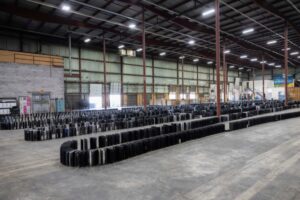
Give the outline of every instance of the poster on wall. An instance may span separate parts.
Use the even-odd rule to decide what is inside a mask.
[[[20,97],[19,98],[20,114],[30,114],[31,112],[31,100],[29,96],[22,96]]]
[[[274,75],[274,86],[277,87],[284,87],[285,77],[285,75]],[[288,75],[287,84],[288,82],[288,87],[294,87],[294,80],[292,75]]]

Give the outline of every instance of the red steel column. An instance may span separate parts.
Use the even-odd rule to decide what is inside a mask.
[[[216,87],[217,91],[217,116],[219,117],[221,116],[221,112],[220,95],[220,0],[215,0],[215,30],[216,54],[216,77],[217,83]]]
[[[224,97],[224,102],[227,102],[227,68],[226,57],[225,50],[225,46],[224,44],[223,51],[223,83],[224,91],[224,95],[223,99]]]
[[[152,54],[152,101],[154,102],[152,102],[154,106],[156,104],[155,91],[155,87],[154,89],[155,85],[155,80],[154,76],[155,78],[154,65],[154,57]]]
[[[253,93],[253,100],[255,100],[255,70],[253,69],[252,73],[253,81],[252,79]]]
[[[121,75],[120,73],[121,77],[121,107],[125,106],[124,105],[124,90],[123,85],[124,87],[123,73],[124,69],[123,62],[123,58],[124,57],[120,56],[120,61],[121,71]]]
[[[104,74],[104,107],[106,111],[107,107],[107,87],[106,72],[107,74],[106,69],[106,44],[104,36],[103,38],[103,58]]]
[[[265,72],[265,63],[264,56],[262,56],[262,87],[263,101],[265,101],[265,76],[264,78]]]
[[[182,84],[181,93],[183,96],[184,97],[184,91],[185,93],[184,86],[184,70],[183,72],[184,68],[184,59],[182,59],[182,69],[181,67],[182,71],[182,76],[181,74],[182,78]],[[182,99],[185,100],[184,98]]]
[[[144,109],[145,111],[147,107],[146,96],[146,48],[145,31],[145,21],[144,23],[145,18],[144,14],[145,10],[143,8],[142,19],[142,41],[143,57],[143,82],[144,86],[143,97],[144,103],[143,101],[144,105]]]
[[[285,104],[287,107],[288,101],[288,84],[287,86],[288,82],[288,26],[286,23],[285,27],[284,36],[284,65],[285,69],[284,67],[285,75]]]
[[[81,78],[82,74],[82,70],[81,59],[81,46],[79,46],[78,49],[78,56],[79,70],[79,81],[80,87],[79,85],[80,93],[80,98],[82,98],[82,76]]]

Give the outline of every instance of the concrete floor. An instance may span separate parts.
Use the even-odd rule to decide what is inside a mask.
[[[277,122],[270,123],[195,140],[142,155],[110,165],[87,168],[71,168],[63,166],[59,163],[59,148],[61,143],[71,138],[39,142],[27,142],[23,140],[23,130],[5,131],[0,131],[0,200],[39,200],[44,199],[87,200],[117,200],[121,199],[140,200],[163,200],[167,199],[182,200],[206,199],[225,200],[300,200],[300,118],[296,118]]]

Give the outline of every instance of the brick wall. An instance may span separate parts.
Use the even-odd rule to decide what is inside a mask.
[[[64,73],[63,68],[50,68],[49,66],[35,65],[20,64],[12,63],[0,63],[0,97],[10,97],[27,96],[31,96],[31,92],[38,92],[42,91],[47,92],[51,92],[51,98],[64,98]]]

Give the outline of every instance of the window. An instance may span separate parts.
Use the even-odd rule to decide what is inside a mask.
[[[191,92],[190,95],[190,99],[194,99],[192,100],[196,99],[196,93],[195,92]]]
[[[176,100],[176,93],[174,92],[170,92],[169,95],[169,99],[172,100]]]
[[[90,108],[95,109],[101,109],[102,107],[102,97],[100,97],[90,96],[89,99]]]
[[[121,95],[117,94],[110,94],[110,107],[112,108],[116,108],[121,107]]]
[[[180,94],[180,99],[186,99],[186,94]]]

